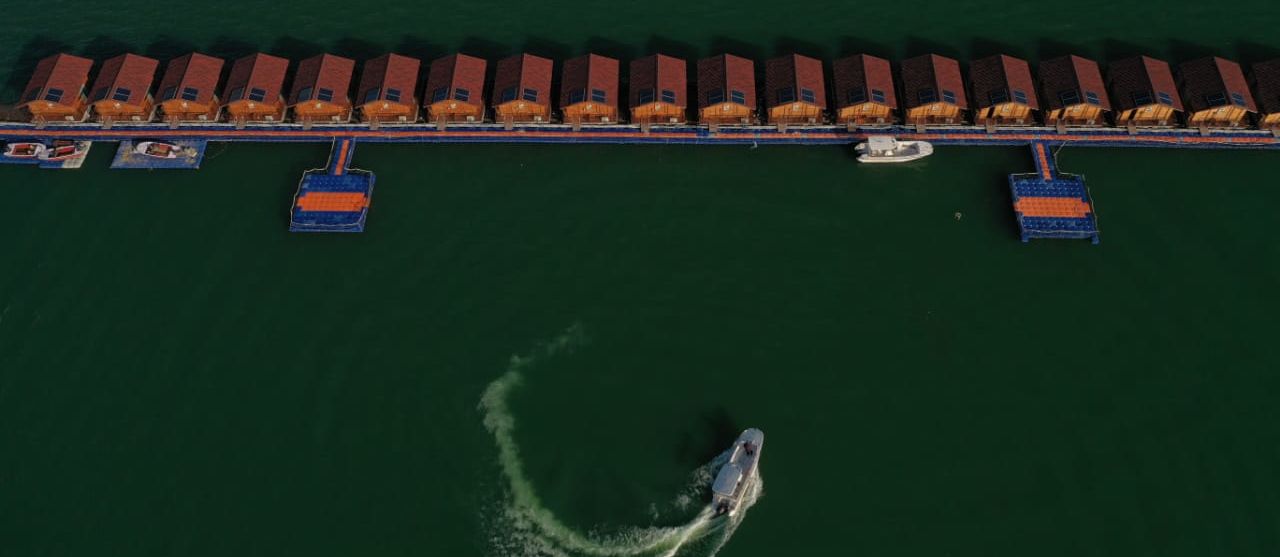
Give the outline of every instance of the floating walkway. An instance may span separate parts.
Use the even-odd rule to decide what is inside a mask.
[[[292,206],[289,230],[296,232],[363,232],[365,224],[375,178],[372,172],[350,168],[356,144],[353,138],[334,139],[328,164],[324,169],[311,170],[304,173]]]
[[[1010,175],[1009,180],[1014,208],[1021,231],[1022,242],[1028,242],[1034,238],[1090,239],[1095,244],[1099,242],[1099,233],[1092,203],[1083,176],[1061,173],[1057,170],[1054,156],[1050,148],[1041,142],[1034,142],[1031,147],[1036,168],[1036,173]]]
[[[165,141],[184,149],[176,159],[165,159],[143,155],[135,152],[135,145],[140,141],[132,140],[121,140],[114,159],[110,168],[115,169],[198,169],[204,157],[208,141],[200,139],[186,139]]]

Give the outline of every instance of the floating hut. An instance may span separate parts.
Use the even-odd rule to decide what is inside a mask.
[[[768,121],[779,125],[794,124],[818,124],[824,121],[827,104],[824,74],[821,61],[810,57],[794,54],[771,59],[766,62],[765,75],[765,102],[768,114]]]
[[[723,54],[718,56],[699,60],[697,66],[697,81],[700,121],[709,125],[740,124],[752,124],[756,122],[757,104],[755,94],[755,80],[754,65],[751,60],[729,54]]]
[[[930,54],[905,60],[901,65],[903,89],[903,101],[906,108],[906,124],[920,127],[939,124],[954,125],[964,123],[964,112],[969,108],[959,64],[956,60],[935,54]]]
[[[343,123],[350,121],[352,107],[349,92],[355,64],[354,60],[329,54],[322,54],[302,61],[298,67],[288,100],[295,120],[307,124],[318,121]]]
[[[380,123],[389,122],[411,123],[418,119],[418,104],[415,95],[421,63],[417,59],[390,53],[366,62],[362,71],[357,97],[363,121],[376,125]]]
[[[997,55],[973,61],[970,67],[970,81],[975,112],[975,124],[991,128],[1003,126],[1021,126],[1035,124],[1033,112],[1040,109],[1029,64],[1024,60],[1006,55]]]
[[[39,61],[33,74],[22,95],[19,108],[24,108],[30,115],[32,121],[38,123],[50,121],[84,121],[88,112],[88,105],[85,92],[89,72],[93,64],[92,60],[63,53],[51,56]]]
[[[438,123],[461,122],[483,122],[485,112],[483,90],[487,62],[479,58],[463,54],[452,54],[434,60],[430,65],[427,82],[425,107],[428,111],[427,119]]]
[[[560,105],[564,122],[577,124],[586,123],[610,123],[618,120],[619,60],[594,54],[589,54],[565,61],[562,70],[560,97]]]
[[[630,63],[630,117],[632,122],[642,124],[665,123],[684,123],[687,119],[687,83],[686,64],[684,60],[660,54],[656,54],[635,60]]]
[[[216,121],[220,112],[220,101],[215,92],[224,64],[223,60],[198,53],[192,53],[173,60],[168,63],[159,87],[159,106],[163,119],[174,124],[183,121]]]
[[[1110,111],[1111,107],[1098,64],[1094,61],[1073,55],[1043,61],[1040,66],[1040,75],[1046,108],[1045,124],[1060,127],[1098,127],[1106,125],[1105,113]]]
[[[1256,97],[1260,112],[1259,122],[1259,128],[1280,131],[1280,58],[1266,62],[1254,64],[1252,68],[1252,75]]]
[[[851,126],[866,125],[884,125],[896,123],[898,105],[893,74],[888,60],[864,54],[860,54],[838,60],[833,63],[833,79],[837,122]]]
[[[1194,128],[1239,128],[1247,126],[1249,114],[1257,114],[1257,108],[1239,64],[1219,57],[1206,57],[1181,64],[1178,68],[1178,81],[1188,112],[1187,126]]]
[[[500,60],[496,65],[496,71],[492,103],[495,115],[495,120],[509,124],[520,122],[550,122],[551,102],[552,61],[546,58],[524,53]]]
[[[1111,63],[1108,68],[1108,83],[1116,114],[1116,125],[1133,129],[1171,126],[1177,124],[1177,114],[1183,111],[1183,105],[1168,62],[1144,56],[1138,56]]]
[[[286,107],[286,103],[282,93],[289,63],[286,59],[262,53],[256,53],[239,59],[234,62],[227,82],[223,89],[223,94],[229,119],[238,123],[253,121],[262,121],[271,122],[283,120]]]
[[[154,109],[154,102],[151,90],[159,64],[157,60],[133,54],[124,54],[105,61],[90,91],[89,101],[91,102],[95,118],[106,125],[119,121],[145,122],[151,120]]]

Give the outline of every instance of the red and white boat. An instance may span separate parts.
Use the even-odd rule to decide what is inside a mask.
[[[18,142],[6,144],[3,154],[6,157],[22,159],[34,159],[40,157],[47,149],[44,144],[36,142]]]
[[[53,162],[64,161],[82,156],[86,153],[90,144],[89,142],[66,141],[56,141],[53,146],[45,149],[45,151],[38,156],[39,160]]]
[[[176,159],[186,150],[178,145],[155,141],[144,141],[135,145],[134,149],[137,154],[155,158],[166,159]]]

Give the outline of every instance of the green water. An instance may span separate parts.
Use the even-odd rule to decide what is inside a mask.
[[[1089,176],[1104,242],[1018,242],[1003,177],[1031,168],[1023,149],[948,148],[910,168],[861,168],[836,147],[360,146],[355,164],[379,174],[367,233],[351,236],[288,234],[287,209],[300,172],[324,162],[327,145],[213,146],[198,173],[107,171],[112,145],[102,144],[78,172],[0,167],[0,555],[502,555],[559,544],[569,535],[608,541],[646,526],[680,527],[698,510],[676,505],[692,478],[745,426],[765,429],[764,491],[719,555],[1018,556],[1259,556],[1280,554],[1280,351],[1275,340],[1280,247],[1274,227],[1276,153],[1065,149],[1062,166]],[[828,57],[863,48],[895,57],[935,49],[964,57],[1003,49],[1035,59],[1071,50],[1104,58],[1143,50],[1180,60],[1209,51],[1253,61],[1277,54],[1276,4],[1078,2],[1072,6],[947,4],[909,13],[898,4],[812,3],[812,16],[769,16],[769,3],[388,4],[374,10],[326,0],[309,3],[310,16],[243,1],[191,6],[183,23],[163,12],[95,2],[46,2],[66,16],[54,22],[39,11],[12,11],[0,23],[0,72],[11,100],[36,57],[61,47],[98,56],[130,48],[160,54],[195,46],[229,57],[262,45],[296,58],[327,48],[358,56],[393,47],[426,57],[460,46],[492,57],[526,45],[555,56],[597,49],[626,57],[659,48],[694,58],[725,46],[760,58],[792,48]],[[519,492],[570,534],[523,534],[510,518]],[[487,388],[518,370],[501,412],[480,405]],[[510,444],[485,419],[510,425]],[[707,555],[706,542],[680,554]]]

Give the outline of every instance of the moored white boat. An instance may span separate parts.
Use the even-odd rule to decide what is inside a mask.
[[[758,478],[758,464],[762,448],[764,435],[760,429],[751,428],[744,431],[737,439],[727,462],[721,467],[712,484],[712,507],[717,515],[726,514],[731,516],[736,513],[744,498]]]
[[[32,159],[37,158],[45,152],[46,148],[45,144],[34,142],[15,142],[6,145],[3,154],[6,157],[24,159]]]
[[[868,137],[868,141],[857,145],[854,151],[858,153],[858,161],[865,163],[900,163],[914,161],[931,155],[933,151],[932,144],[922,141],[898,141],[894,137],[885,135],[874,135]]]
[[[90,142],[74,141],[57,141],[53,146],[48,148],[37,157],[42,161],[47,161],[51,162],[64,161],[82,156],[87,152]]]
[[[177,158],[184,152],[183,148],[173,144],[155,141],[144,141],[135,145],[134,150],[137,154],[155,158],[166,159],[173,159]]]

